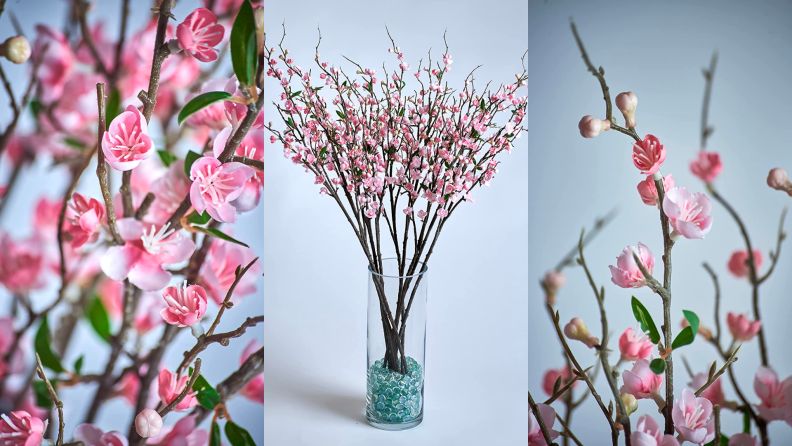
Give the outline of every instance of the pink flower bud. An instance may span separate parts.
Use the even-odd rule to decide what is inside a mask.
[[[626,121],[626,127],[630,128],[636,126],[636,122],[634,116],[638,101],[636,95],[632,92],[623,92],[616,96],[615,102],[617,107],[622,113]]]
[[[751,340],[754,338],[761,328],[762,323],[760,320],[752,321],[744,314],[736,314],[732,312],[727,312],[727,323],[730,331],[736,342],[746,342]]]
[[[792,197],[792,183],[788,178],[787,174],[784,169],[778,168],[774,168],[770,170],[767,178],[767,182],[768,186],[774,189],[786,192]]]
[[[564,328],[564,332],[567,338],[580,341],[587,345],[590,349],[599,344],[599,339],[591,335],[582,319],[577,317],[570,320],[570,321]]]
[[[163,424],[163,421],[160,415],[154,410],[150,408],[146,408],[137,415],[135,419],[135,425],[137,433],[143,438],[150,438],[159,435],[161,429]]]
[[[7,39],[4,43],[0,45],[0,56],[3,56],[13,63],[18,64],[23,64],[28,60],[31,54],[31,48],[27,39],[23,36],[15,36]]]
[[[606,131],[610,129],[611,125],[609,121],[604,121],[590,115],[585,115],[579,123],[580,134],[585,138],[594,138],[602,131]]]
[[[566,279],[563,273],[559,270],[555,270],[551,271],[548,271],[545,276],[544,281],[546,285],[550,291],[555,292],[562,288],[566,284]]]
[[[744,250],[736,250],[731,256],[728,262],[728,269],[736,278],[744,278],[749,277],[750,272],[748,251]],[[758,272],[763,262],[763,257],[761,251],[757,249],[753,249],[753,258],[756,271]]]
[[[562,387],[564,385],[574,378],[571,371],[567,366],[559,369],[550,369],[545,372],[542,382],[542,390],[549,396],[553,396],[553,391],[555,383],[560,375],[562,379]],[[571,385],[573,389],[577,386],[577,382]]]

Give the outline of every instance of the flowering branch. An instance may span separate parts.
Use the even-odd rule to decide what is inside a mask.
[[[194,368],[189,380],[180,394],[166,406],[158,412],[161,417],[163,417],[174,409],[193,389],[195,382],[200,375],[201,363],[201,359],[196,357],[194,364]],[[145,444],[144,440],[141,444]]]
[[[545,422],[542,417],[537,405],[534,400],[529,390],[528,392],[529,406],[538,423],[540,427],[541,432],[547,445],[558,446],[556,443],[552,442],[551,437]]]
[[[38,376],[44,381],[51,398],[58,411],[59,423],[58,435],[56,445],[59,446],[63,445],[63,436],[65,425],[63,413],[63,404],[59,399],[51,383],[45,373],[38,353],[36,353],[37,368],[36,368]]]
[[[582,229],[578,246],[578,264],[582,266],[595,295],[600,311],[602,330],[602,339],[599,345],[596,347],[599,352],[599,356],[603,367],[603,371],[610,387],[617,405],[617,422],[623,426],[625,434],[625,442],[626,446],[631,446],[631,432],[629,416],[624,403],[621,397],[612,368],[609,362],[609,356],[608,343],[609,337],[607,316],[604,305],[604,287],[600,288],[599,290],[585,262],[583,251],[583,243],[586,229]],[[642,264],[638,260],[637,263]]]
[[[215,387],[220,398],[220,403],[224,404],[227,399],[236,393],[252,380],[263,372],[264,366],[264,346],[250,355],[244,362],[237,371],[233,373]],[[196,425],[200,424],[210,412],[201,406],[196,406],[190,414],[196,416]]]
[[[113,240],[116,245],[123,245],[124,241],[119,234],[116,222],[116,214],[114,204],[108,182],[108,174],[106,166],[104,151],[99,148],[97,156],[98,158],[96,171],[105,205],[107,212],[107,222]],[[97,83],[97,100],[99,113],[98,122],[98,138],[97,149],[101,146],[103,137],[106,130],[106,122],[105,83]]]

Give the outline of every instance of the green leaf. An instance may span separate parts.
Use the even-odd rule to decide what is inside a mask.
[[[254,85],[258,59],[258,52],[256,36],[256,27],[253,7],[249,0],[245,0],[240,7],[240,8],[231,30],[230,39],[231,58],[234,72],[241,84],[250,85]]]
[[[43,380],[35,380],[32,385],[36,402],[36,406],[46,409],[51,409],[54,405],[48,390],[46,384]],[[53,386],[56,384],[52,382]]]
[[[195,161],[202,157],[202,155],[192,151],[188,151],[185,158],[184,171],[187,178],[190,178],[190,173],[192,165]]]
[[[80,151],[81,151],[85,149],[85,145],[80,141],[74,138],[70,137],[66,137],[63,141],[65,144]]]
[[[74,369],[74,373],[77,375],[81,375],[81,373],[84,361],[84,357],[82,354],[75,362],[73,367]]]
[[[120,93],[117,89],[113,88],[110,93],[110,95],[106,105],[106,122],[108,126],[118,115],[122,113]]]
[[[631,302],[634,315],[636,319],[640,324],[641,328],[644,332],[648,331],[650,340],[654,344],[660,343],[660,335],[654,322],[649,312],[634,295]]]
[[[178,117],[178,124],[181,125],[187,118],[201,110],[215,103],[230,100],[234,97],[230,93],[223,91],[215,91],[201,94],[190,100],[180,111]]]
[[[346,119],[346,118],[345,114],[337,110],[336,109],[336,114],[342,119]]]
[[[210,431],[209,446],[222,446],[222,441],[220,429],[219,424],[218,426],[217,421],[213,420]]]
[[[177,161],[179,158],[170,152],[163,150],[157,150],[157,154],[158,154],[161,161],[165,167],[170,167],[170,165]]]
[[[313,90],[316,91],[322,90],[325,87],[321,86],[319,87],[313,87]]]
[[[320,151],[318,158],[322,159],[325,154],[327,151],[327,147],[323,147]]]
[[[657,359],[652,360],[650,364],[650,368],[654,374],[658,375],[662,374],[665,370],[666,365],[664,360],[659,358],[655,358]]]
[[[34,342],[36,352],[41,359],[42,365],[57,373],[60,373],[65,371],[61,364],[59,359],[52,350],[47,316],[44,316],[36,334]]]
[[[111,335],[110,334],[110,319],[108,313],[99,297],[95,295],[86,308],[85,313],[91,324],[91,325],[100,338],[109,343]]]
[[[718,446],[728,446],[729,444],[729,437],[727,436],[722,432],[721,431],[720,443]],[[715,443],[714,440],[710,442],[705,444],[704,446],[716,446]]]
[[[746,433],[750,434],[751,432],[751,418],[750,414],[748,410],[744,410],[743,413],[743,428],[742,433]]]
[[[291,94],[290,98],[293,98],[299,96],[302,92],[303,91],[298,91],[296,92]]]
[[[692,331],[691,327],[685,327],[675,338],[672,343],[672,349],[676,349],[690,344],[694,341],[695,337],[695,333]]]
[[[250,247],[248,245],[242,242],[235,239],[216,228],[204,228],[205,231],[213,236],[221,239],[226,241],[241,245],[246,247]]]
[[[216,406],[220,403],[220,398],[217,392],[202,375],[199,375],[192,387],[196,393],[196,397],[200,405],[206,409],[206,410],[213,411]]]
[[[38,120],[40,114],[42,109],[43,109],[43,105],[41,103],[38,99],[35,98],[29,101],[31,102],[29,103],[31,112],[35,119]]]
[[[295,127],[293,119],[290,117],[289,117],[286,122],[289,127],[293,128]]]
[[[482,113],[486,111],[485,100],[482,98],[480,101],[480,108],[482,112]]]
[[[225,425],[225,433],[232,446],[255,446],[255,442],[249,432],[232,421],[227,421]]]
[[[694,312],[686,310],[682,310],[685,318],[689,324],[692,332],[693,332],[694,336],[697,334],[699,328],[700,322],[699,318]]]
[[[195,225],[205,225],[211,220],[211,216],[205,211],[201,214],[193,213],[188,217],[188,222],[189,222]]]

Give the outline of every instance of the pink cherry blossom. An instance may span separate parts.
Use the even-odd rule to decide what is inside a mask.
[[[65,84],[62,95],[54,106],[51,115],[53,122],[48,123],[84,143],[88,142],[95,143],[96,124],[98,117],[98,109],[96,101],[96,83],[105,82],[105,78],[101,75],[93,73],[75,73]],[[50,119],[49,114],[42,114],[39,118]]]
[[[690,162],[690,168],[692,173],[697,177],[706,183],[712,183],[722,170],[723,166],[718,152],[699,151],[697,159]]]
[[[689,239],[703,239],[710,230],[713,222],[713,217],[709,215],[711,208],[711,203],[708,197],[702,193],[692,194],[687,188],[681,187],[675,187],[666,193],[663,202],[663,211],[669,219],[676,234],[681,235]]]
[[[644,358],[635,362],[631,370],[625,370],[622,375],[624,385],[620,389],[620,393],[628,393],[639,399],[646,399],[650,398],[655,399],[659,398],[659,389],[663,379],[663,375],[655,375],[650,368],[650,362]]]
[[[739,433],[732,435],[729,439],[728,446],[760,446],[761,444],[760,440],[754,436],[753,437],[748,433]]]
[[[135,422],[136,432],[143,438],[156,437],[160,433],[163,423],[162,419],[158,412],[150,408],[145,408],[135,418]]]
[[[735,342],[747,342],[753,339],[761,329],[762,325],[762,320],[751,321],[745,314],[736,314],[732,312],[727,312],[727,324]]]
[[[609,130],[611,126],[610,121],[602,120],[590,115],[588,115],[583,117],[579,123],[579,130],[581,135],[585,138],[595,138],[600,132]]]
[[[39,24],[36,28],[37,36],[33,46],[33,53],[35,58],[41,57],[42,62],[36,74],[41,87],[39,99],[45,104],[49,104],[60,98],[64,91],[64,87],[72,71],[74,64],[74,56],[69,41],[62,32],[48,26]]]
[[[235,279],[235,272],[237,267],[244,267],[256,257],[255,253],[249,248],[236,244],[220,240],[214,240],[209,250],[208,257],[201,270],[201,282],[206,288],[209,295],[218,305],[222,303],[228,290]],[[234,291],[232,301],[237,302],[239,297],[255,293],[256,289],[255,282],[262,273],[264,268],[258,260],[240,280]]]
[[[666,156],[666,151],[664,147],[655,136],[649,134],[641,141],[633,144],[633,164],[645,175],[651,175],[657,172],[664,161]]]
[[[537,419],[529,407],[528,430],[528,446],[543,446],[547,444],[542,433]],[[545,424],[548,430],[551,441],[552,440],[556,439],[560,434],[552,428],[555,422],[556,416],[555,410],[551,406],[539,403],[537,405],[539,413]]]
[[[567,367],[563,367],[558,369],[548,369],[543,376],[542,385],[542,389],[548,396],[552,396],[555,383],[560,375],[562,378],[562,386],[568,383],[573,376],[571,370]],[[572,388],[576,387],[578,383],[576,381],[572,386]]]
[[[186,17],[184,21],[177,26],[176,30],[179,46],[188,54],[202,62],[211,62],[217,60],[218,56],[217,51],[214,47],[222,41],[224,33],[224,26],[217,24],[217,17],[209,10],[205,8],[198,8]]]
[[[658,193],[654,179],[652,176],[647,176],[647,178],[639,183],[637,187],[640,196],[644,204],[652,206],[660,206]],[[674,182],[673,175],[669,174],[663,178],[664,191],[668,191],[674,187]]]
[[[242,388],[239,394],[251,401],[261,404],[264,404],[264,377],[263,373],[254,378]],[[243,351],[240,360],[240,365],[246,361],[250,355],[258,351],[263,346],[254,339],[247,344],[247,345]]]
[[[769,171],[767,179],[767,185],[772,188],[781,191],[787,192],[792,197],[792,181],[789,180],[787,174],[785,170],[780,168],[774,168]]]
[[[15,242],[6,234],[0,231],[0,278],[0,282],[11,294],[24,294],[41,288],[45,285],[44,276],[44,257],[39,242],[34,239],[27,239],[20,242]]]
[[[744,250],[737,250],[732,253],[727,265],[729,270],[735,277],[742,278],[749,277],[750,273],[748,251]],[[753,255],[754,263],[756,271],[758,272],[763,262],[763,257],[762,252],[758,249],[753,249]]]
[[[152,203],[148,213],[145,218],[146,221],[158,224],[164,224],[178,208],[184,198],[190,191],[191,182],[186,177],[184,173],[184,159],[179,159],[172,164],[164,175],[154,181],[151,187],[151,191],[156,197]]]
[[[645,245],[639,243],[637,248],[631,245],[626,247],[618,257],[616,266],[609,266],[612,276],[612,282],[618,286],[624,288],[639,288],[646,285],[646,280],[638,265],[635,261],[634,254],[638,256],[650,276],[653,272],[655,261],[653,254]]]
[[[120,235],[125,242],[123,246],[110,246],[100,260],[101,269],[111,279],[121,281],[128,278],[131,283],[145,291],[157,291],[166,287],[172,275],[162,267],[164,265],[176,264],[186,261],[195,249],[195,244],[191,239],[183,237],[180,231],[169,230],[165,225],[158,229],[152,224],[147,232],[142,223],[132,218],[125,218],[117,221],[118,230]]]
[[[768,367],[759,366],[754,381],[754,391],[760,399],[761,403],[755,406],[761,417],[768,421],[787,419],[789,407],[786,395],[790,393],[788,388],[792,387],[792,376],[791,376],[780,382],[775,371]]]
[[[160,314],[162,307],[162,296],[158,293],[148,292],[144,292],[141,296],[135,316],[135,328],[140,336],[143,336],[155,328],[163,324],[164,322]]]
[[[238,212],[248,212],[258,205],[264,184],[264,171],[253,170],[253,174],[245,184],[242,194],[235,200],[232,203]],[[234,153],[234,155],[262,161],[264,160],[264,131],[261,129],[250,129]],[[233,129],[231,127],[227,127],[216,136],[213,145],[213,153],[215,157],[220,157],[230,136]]]
[[[135,407],[137,403],[137,399],[140,387],[140,380],[135,373],[125,373],[117,385],[112,389],[112,396],[116,397],[120,397],[126,401],[130,406]]]
[[[204,108],[187,118],[186,123],[193,127],[205,127],[215,131],[219,131],[229,126],[229,121],[225,113],[225,107],[221,101],[210,105]],[[217,91],[222,91],[227,83],[228,79],[222,79],[216,78],[205,81],[201,87],[200,94]],[[185,101],[188,102],[200,93],[194,93],[187,96]]]
[[[206,311],[207,299],[206,291],[199,285],[187,285],[186,279],[181,287],[175,287],[171,286],[164,289],[162,296],[169,306],[161,310],[161,316],[165,322],[172,325],[176,325],[180,327],[190,326],[200,321]]]
[[[630,327],[619,337],[619,348],[621,352],[621,359],[625,361],[635,361],[641,359],[646,359],[652,352],[654,345],[645,333],[636,334],[636,332]]]
[[[722,383],[720,378],[717,378],[700,396],[710,401],[714,405],[719,405],[724,408],[728,403],[725,398],[722,388]],[[690,384],[690,388],[695,391],[701,388],[708,380],[708,373],[701,372],[695,375]]]
[[[649,415],[643,415],[638,418],[638,421],[631,434],[630,438],[632,446],[680,446],[678,441],[672,434],[664,434],[663,429],[657,421]]]
[[[84,442],[86,446],[128,446],[128,440],[124,435],[116,431],[111,431],[106,433],[98,427],[92,424],[82,424],[77,427],[74,432],[74,440]]]
[[[680,399],[676,401],[672,410],[672,416],[675,428],[682,439],[695,444],[702,444],[707,443],[713,440],[715,436],[714,425],[714,419],[712,415],[713,406],[711,402],[705,398],[695,396],[694,392],[687,388],[684,388]]]
[[[166,369],[162,369],[159,374],[158,379],[158,393],[163,405],[167,405],[175,399],[184,389],[187,383],[189,377],[186,375],[177,380],[176,376]],[[175,411],[185,411],[193,407],[198,404],[194,391],[190,390],[186,397],[175,407]]]
[[[148,439],[147,444],[162,446],[203,446],[207,444],[209,439],[208,433],[204,430],[196,429],[196,424],[195,415],[191,415],[181,418],[173,427],[163,427],[158,437]]]
[[[21,400],[17,406],[15,406],[15,410],[29,413],[32,418],[38,418],[44,420],[50,415],[49,411],[38,406],[32,386],[25,389],[20,389],[19,392],[23,394],[21,396],[15,392],[13,394],[13,398],[21,397]],[[11,393],[7,387],[6,389],[3,398],[7,400],[11,399]]]
[[[7,415],[5,414],[0,415],[0,442],[5,446],[39,446],[43,440],[43,436],[47,426],[47,422],[32,416],[27,411],[14,411]]]
[[[254,174],[253,169],[239,162],[222,163],[217,159],[209,157],[202,157],[195,161],[191,167],[190,178],[193,182],[190,189],[190,196],[193,207],[199,213],[206,211],[217,221],[231,223],[236,222],[236,210],[231,203],[243,193],[245,184]]]
[[[98,229],[102,226],[102,223],[105,216],[105,210],[104,205],[94,198],[87,199],[79,193],[74,193],[71,201],[68,205],[66,217],[66,233],[71,236],[71,246],[76,249],[87,243],[92,243],[96,241],[99,235]]]
[[[147,159],[154,153],[155,147],[153,141],[148,135],[147,122],[141,112],[133,105],[129,105],[125,111],[114,118],[102,139],[102,149],[109,165],[116,170],[123,171],[131,170],[139,165],[141,161]]]

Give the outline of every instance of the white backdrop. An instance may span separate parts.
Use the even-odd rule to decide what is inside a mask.
[[[590,141],[580,137],[576,125],[588,113],[604,119],[604,105],[599,84],[584,66],[568,25],[573,15],[593,63],[604,68],[613,97],[621,91],[635,91],[639,100],[636,117],[640,136],[650,133],[658,136],[668,152],[662,171],[673,175],[677,185],[704,192],[704,184],[690,173],[688,165],[699,149],[700,113],[704,84],[701,68],[708,65],[713,49],[719,49],[720,59],[714,81],[709,123],[716,128],[708,148],[720,152],[725,166],[715,185],[738,211],[748,228],[755,248],[763,250],[767,270],[769,250],[775,248],[778,220],[782,207],[792,203],[789,197],[765,186],[767,171],[779,165],[792,172],[792,153],[786,132],[792,88],[787,80],[792,64],[787,47],[792,39],[792,6],[787,2],[610,2],[530,2],[530,157],[529,369],[529,389],[542,400],[541,381],[545,369],[562,367],[559,345],[553,334],[538,281],[576,243],[581,229],[616,205],[622,209],[618,217],[587,249],[586,260],[597,283],[606,287],[606,305],[612,332],[611,348],[617,350],[618,337],[628,327],[637,325],[628,305],[631,294],[640,298],[658,321],[662,314],[660,301],[649,289],[627,290],[612,285],[608,267],[625,246],[643,241],[656,254],[656,274],[662,271],[662,240],[657,209],[642,204],[635,187],[642,178],[631,162],[631,140],[623,134],[607,132]],[[724,343],[731,339],[725,324],[725,311],[750,312],[750,285],[729,275],[725,266],[732,251],[746,248],[736,225],[721,205],[713,202],[714,225],[706,240],[680,240],[673,249],[673,324],[678,333],[683,308],[695,311],[707,326],[713,327],[713,286],[701,263],[706,260],[715,268],[721,279]],[[782,379],[792,374],[788,344],[788,319],[792,311],[790,298],[792,247],[787,239],[776,272],[760,289],[761,310],[765,321],[770,361]],[[597,304],[581,268],[567,270],[568,284],[559,294],[557,307],[564,323],[576,315],[584,318],[593,334],[601,333]],[[609,444],[609,428],[592,398],[575,412],[572,431],[587,436],[586,445]],[[734,367],[743,392],[754,402],[759,402],[751,387],[759,360],[757,340],[744,344]],[[699,340],[674,354],[685,356],[697,372],[704,372],[716,357],[713,347]],[[792,429],[781,421],[769,425],[774,444],[790,444]],[[733,434],[742,426],[740,417],[727,412],[723,417],[724,433]],[[581,343],[572,346],[584,368],[596,361]],[[675,362],[675,390],[689,380],[680,359]],[[653,413],[660,420],[651,402],[641,402],[638,414]],[[606,381],[599,377],[599,394],[611,396]],[[722,386],[729,399],[737,399],[727,379]]]
[[[63,168],[52,168],[47,160],[42,159],[23,173],[4,212],[0,227],[17,238],[27,237],[31,232],[33,209],[40,195],[60,199],[67,185],[68,178]],[[8,13],[11,9],[17,16],[26,35],[32,41],[35,37],[34,25],[42,22],[60,30],[68,12],[68,3],[58,0],[10,1],[6,5],[6,12],[0,19],[0,38],[4,39],[13,32]],[[255,338],[263,344],[263,330],[260,324],[226,347],[214,345],[201,354],[203,375],[215,385],[237,369],[241,352],[250,340]],[[110,348],[97,337],[87,323],[82,323],[78,328],[63,364],[71,365],[80,355],[85,354],[83,373],[102,373]],[[74,428],[83,420],[90,400],[96,391],[94,385],[82,385],[57,392],[64,403],[67,439],[71,439]],[[249,316],[261,315],[263,311],[263,278],[259,278],[257,285],[258,292],[246,297],[225,314],[217,330],[228,331],[239,326]],[[248,429],[255,440],[263,439],[263,406],[238,397],[230,401],[229,410],[237,423]],[[244,241],[260,256],[265,249],[261,223],[264,212],[262,203],[256,210],[240,216],[233,230],[236,237]],[[133,409],[119,398],[106,403],[95,423],[107,431],[119,430],[126,436]],[[89,19],[104,21],[104,30],[113,36],[117,35],[121,1],[103,1],[90,12]],[[186,329],[175,339],[161,365],[173,370],[183,358],[182,353],[195,345],[195,340]],[[148,2],[130,2],[131,14],[129,19],[128,36],[138,30],[151,15]],[[3,67],[15,87],[19,99],[29,77],[27,66],[14,66],[3,59]],[[77,191],[97,198],[101,196],[95,174],[95,161],[86,171]],[[200,0],[179,0],[173,12],[180,21],[201,4]],[[57,293],[58,282],[56,278],[48,288],[33,295],[33,301],[45,306]],[[0,96],[0,120],[3,130],[10,117],[4,89]],[[0,286],[0,308],[9,308],[10,295]],[[160,338],[161,328],[149,333],[146,340],[153,343]],[[0,176],[4,184],[8,174],[8,165],[0,166]],[[23,130],[30,127],[27,111],[20,126]],[[172,424],[178,419],[170,415],[165,421],[166,425]],[[159,131],[155,124],[151,129],[156,139]],[[210,304],[211,315],[216,314],[216,306]],[[208,430],[211,417],[201,427]],[[186,144],[180,150],[197,149]],[[120,174],[112,184],[120,185]],[[224,73],[229,69],[220,69],[217,74]]]
[[[265,442],[269,445],[397,445],[480,444],[521,445],[527,442],[526,374],[528,369],[526,316],[527,308],[527,138],[523,137],[510,155],[503,155],[500,172],[489,187],[473,192],[476,202],[462,206],[445,228],[430,262],[426,374],[425,419],[419,427],[405,432],[383,432],[369,426],[365,420],[367,267],[363,254],[340,210],[330,198],[320,196],[312,177],[283,157],[283,147],[268,145],[266,157],[266,204],[265,237],[268,243],[265,256],[266,286]],[[313,64],[318,24],[322,31],[321,59],[341,64],[343,55],[381,73],[382,61],[395,68],[385,24],[414,68],[432,47],[434,59],[442,55],[445,28],[454,61],[449,83],[459,86],[467,73],[479,63],[478,82],[492,79],[495,83],[512,82],[527,44],[527,2],[516,1],[477,2],[407,1],[396,4],[349,1],[342,4],[312,1],[295,4],[265,0],[265,26],[271,47],[282,37],[281,24],[285,19],[287,34],[284,44],[298,65],[306,69]],[[279,100],[279,86],[268,78],[265,90],[269,105],[265,109],[266,121],[276,121],[272,100]]]

